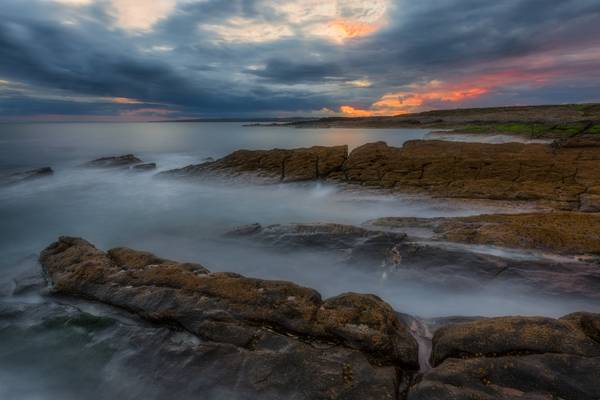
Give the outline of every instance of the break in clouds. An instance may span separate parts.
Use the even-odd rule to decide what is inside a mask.
[[[587,102],[600,101],[600,3],[595,0],[508,0],[500,2],[469,0],[437,0],[416,2],[405,0],[300,0],[156,0],[149,3],[135,0],[4,0],[0,9],[0,120],[142,120],[226,116],[334,116],[391,115],[437,108],[529,104]]]

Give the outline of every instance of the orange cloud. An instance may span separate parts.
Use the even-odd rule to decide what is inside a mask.
[[[360,117],[383,116],[400,114],[402,112],[398,112],[394,109],[383,108],[385,109],[364,109],[352,107],[353,106],[344,105],[340,107],[340,111],[345,115],[353,117]]]
[[[169,109],[157,108],[141,108],[139,109],[124,111],[119,114],[122,116],[165,116],[174,113],[175,111]]]
[[[529,86],[538,86],[543,85],[553,78],[557,73],[545,71],[525,71],[513,68],[509,69],[476,75],[470,79],[455,83],[448,83],[435,80],[422,84],[410,84],[405,91],[394,92],[385,94],[368,108],[364,109],[357,108],[347,105],[340,107],[340,113],[350,116],[372,116],[404,114],[439,107],[439,103],[459,103],[465,100],[476,98],[484,95],[496,88],[519,84],[525,84]]]
[[[271,10],[284,17],[278,20],[273,20],[254,17],[243,18],[235,17],[217,24],[208,24],[200,23],[199,28],[216,34],[218,41],[241,43],[256,43],[276,41],[297,35],[309,37],[320,37],[341,45],[345,40],[372,34],[387,24],[387,17],[391,4],[391,0],[276,0],[258,0],[261,8]]]
[[[340,41],[357,37],[364,36],[371,34],[378,29],[378,25],[373,23],[369,23],[356,20],[350,20],[338,19],[330,22],[329,25],[328,34],[332,39]]]
[[[142,102],[138,100],[122,97],[113,97],[115,98],[111,98],[111,102],[121,104],[142,104]]]
[[[393,115],[403,114],[416,111],[425,106],[430,102],[459,102],[466,99],[478,97],[488,92],[488,89],[483,87],[466,87],[462,88],[450,87],[445,87],[440,81],[434,81],[427,84],[419,86],[413,86],[411,91],[390,93],[384,95],[368,109],[361,109],[346,105],[340,107],[340,111],[344,114],[351,116],[370,116]]]

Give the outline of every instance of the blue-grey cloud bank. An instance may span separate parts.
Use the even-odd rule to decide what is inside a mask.
[[[56,120],[129,121],[208,117],[372,115],[394,115],[431,109],[480,106],[600,102],[600,2],[596,0],[514,0],[492,1],[470,0],[152,0],[3,0],[0,9],[0,120]]]

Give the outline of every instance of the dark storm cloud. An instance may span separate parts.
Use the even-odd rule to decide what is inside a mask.
[[[264,1],[183,1],[146,31],[128,31],[118,27],[107,5],[112,0],[100,0],[84,6],[68,6],[49,0],[6,1],[0,11],[0,115],[65,114],[111,115],[149,107],[167,109],[178,115],[226,115],[289,112],[306,113],[326,107],[334,109],[343,104],[368,105],[383,95],[405,85],[432,80],[450,81],[484,74],[486,70],[504,66],[511,59],[562,49],[579,54],[600,38],[600,3],[596,0],[507,0],[499,2],[472,0],[392,1],[387,13],[388,24],[372,34],[338,43],[307,34],[301,23],[287,22],[291,30],[274,40],[238,42],[222,40],[206,26],[227,26],[232,18],[238,18],[241,25],[256,21],[258,32],[275,33],[285,19],[284,14],[264,6]],[[588,54],[586,61],[569,60],[563,71],[557,66],[549,67],[553,81],[546,90],[539,88],[494,92],[480,100],[482,104],[538,102],[543,95],[545,102],[588,101],[595,99],[585,85],[573,84],[571,75],[577,75],[578,81],[593,80],[591,87],[597,86],[599,60]],[[141,104],[113,104],[106,100],[81,102],[80,96],[95,98],[121,97],[138,100]],[[27,86],[27,93],[13,93],[1,81]],[[371,82],[356,88],[346,83],[353,80],[363,80]],[[539,67],[532,63],[522,67],[526,72]],[[562,78],[570,81],[561,86]]]
[[[323,63],[319,64],[313,63],[295,63],[284,60],[269,60],[264,68],[258,69],[246,69],[245,72],[265,79],[273,82],[291,84],[305,82],[309,82],[339,79],[342,75],[342,69],[337,65],[333,63]]]
[[[200,74],[196,78],[180,72],[165,59],[145,56],[126,43],[119,43],[123,38],[112,32],[102,32],[98,26],[88,26],[86,33],[43,21],[16,19],[0,22],[0,78],[21,82],[37,87],[39,91],[58,89],[79,95],[117,97],[139,99],[146,103],[161,103],[180,106],[182,111],[219,113],[230,112],[248,113],[254,111],[294,110],[319,107],[328,101],[321,96],[314,96],[314,100],[303,93],[297,97],[283,91],[273,92],[266,89],[257,94],[250,90],[239,93],[226,87],[227,82],[205,81]],[[117,110],[116,105],[98,105],[96,111],[93,104],[68,101],[37,100],[33,97],[5,96],[1,98],[0,114],[9,115],[13,113],[28,114],[42,112],[48,113],[101,114]],[[99,35],[108,35],[112,40],[96,40]],[[216,68],[205,67],[210,71]]]

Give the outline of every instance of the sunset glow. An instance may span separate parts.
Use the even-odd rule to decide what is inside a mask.
[[[139,104],[143,103],[137,100],[123,97],[114,97],[116,98],[112,98],[111,100],[113,103],[122,104]]]
[[[418,111],[423,107],[427,107],[428,103],[433,102],[442,102],[449,103],[462,101],[466,99],[479,97],[487,93],[488,89],[480,87],[452,88],[445,89],[441,88],[437,90],[430,91],[426,91],[427,85],[424,86],[425,91],[414,90],[416,91],[388,93],[372,104],[371,108],[367,109],[361,109],[346,105],[340,107],[340,111],[344,114],[351,116],[370,116],[395,115]]]
[[[424,84],[416,84],[408,85],[406,90],[387,93],[372,103],[370,107],[362,109],[348,105],[340,106],[340,112],[345,115],[354,116],[370,116],[395,115],[423,111],[436,108],[443,108],[452,104],[479,98],[498,88],[514,85],[542,86],[548,83],[556,76],[556,72],[544,71],[536,72],[511,69],[482,74],[458,83],[448,82],[443,82],[439,80],[433,80]]]
[[[359,21],[341,20],[336,20],[329,23],[328,35],[335,40],[340,41],[347,39],[368,35],[376,31],[378,27],[377,25]]]

